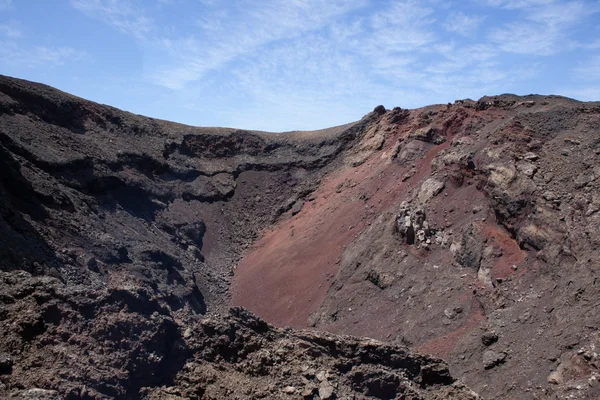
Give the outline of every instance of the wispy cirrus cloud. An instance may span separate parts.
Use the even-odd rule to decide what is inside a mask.
[[[365,105],[390,96],[390,91],[412,103],[428,97],[444,97],[489,93],[521,79],[526,79],[544,68],[542,64],[527,62],[505,66],[501,59],[503,52],[533,55],[548,55],[560,51],[560,45],[568,35],[567,29],[583,17],[581,4],[576,1],[562,2],[571,13],[562,17],[554,1],[543,0],[515,1],[490,0],[490,6],[519,14],[515,21],[491,29],[483,24],[487,15],[471,15],[448,7],[446,13],[440,14],[434,3],[410,0],[390,2],[372,12],[353,12],[368,9],[369,2],[359,3],[309,1],[283,2],[273,0],[258,6],[250,5],[233,10],[221,7],[222,2],[205,0],[206,10],[196,22],[199,30],[185,38],[161,39],[161,47],[169,56],[149,66],[146,76],[157,84],[171,89],[182,90],[195,82],[227,79],[220,86],[232,84],[250,101],[259,101],[267,108],[278,108],[303,103],[332,103],[343,97]],[[541,12],[533,9],[541,4],[547,5]],[[439,29],[440,25],[454,36],[449,36]],[[480,29],[489,35],[475,35]]]
[[[485,0],[484,3],[491,6],[498,7],[511,10],[546,6],[557,2],[554,0]]]
[[[465,36],[473,34],[481,25],[484,20],[484,17],[472,15],[467,15],[464,13],[459,11],[450,13],[443,26],[447,31],[459,34]]]
[[[272,0],[261,2],[240,1],[236,9],[226,11],[211,2],[204,11],[204,15],[197,21],[197,32],[186,37],[173,39],[165,38],[155,41],[169,56],[153,71],[148,75],[155,83],[175,89],[184,87],[187,83],[200,79],[208,72],[222,68],[224,65],[274,42],[284,40],[292,40],[307,33],[322,29],[333,19],[363,5],[361,1],[283,0]]]
[[[600,68],[598,67],[600,64],[600,54],[596,54],[575,64],[570,73],[572,81],[569,86],[561,88],[561,92],[565,95],[574,97],[582,100],[593,101],[600,101]],[[579,82],[579,84],[572,85],[572,82]]]
[[[354,118],[352,108],[369,109],[390,91],[389,80],[409,82],[424,78],[423,73],[417,73],[413,64],[418,58],[417,54],[435,41],[433,10],[414,1],[394,2],[375,13],[354,13],[358,4],[354,2],[350,8],[339,2],[337,9],[329,9],[324,2],[312,2],[324,7],[317,12],[306,13],[306,17],[294,18],[289,32],[279,26],[275,29],[276,34],[261,31],[251,24],[244,26],[241,31],[234,31],[233,38],[238,37],[237,33],[250,34],[250,41],[243,41],[251,50],[233,48],[229,53],[230,40],[202,43],[194,40],[181,45],[181,52],[192,49],[189,61],[176,69],[162,70],[156,76],[167,81],[154,81],[169,87],[182,88],[190,85],[200,91],[211,78],[218,82],[222,93],[232,91],[249,103],[262,105],[251,109],[257,113],[252,119],[252,113],[237,111],[227,117],[239,126],[257,127],[256,120],[260,107],[279,111],[270,114],[268,125],[260,124],[261,129],[276,130],[286,120],[297,119],[299,123],[311,121],[317,125],[331,115],[334,107],[337,120],[333,123],[342,123]],[[209,25],[219,36],[222,28],[227,30],[231,21],[219,23]],[[415,90],[400,90],[396,85],[394,93],[404,93],[406,98],[423,95]],[[355,107],[349,108],[344,104],[336,105],[341,97],[351,101]],[[286,20],[271,14],[265,20]],[[205,55],[215,56],[212,60]]]
[[[238,126],[277,130],[287,119],[301,122],[314,119],[317,126],[329,124],[331,109],[345,119],[357,110],[367,110],[375,104],[416,105],[507,91],[556,91],[552,86],[521,90],[539,75],[555,73],[547,61],[559,54],[566,55],[600,48],[597,35],[582,36],[580,26],[592,24],[600,5],[594,0],[484,0],[475,7],[465,7],[464,2],[447,2],[440,0],[266,0],[259,2],[247,0],[157,0],[150,2],[139,0],[70,0],[75,9],[127,35],[142,55],[143,70],[139,84],[182,99],[183,108],[193,107],[217,113]],[[283,116],[271,111],[267,123],[260,110],[279,110]],[[583,74],[594,66],[581,64],[578,71]],[[578,74],[565,66],[561,76]],[[225,111],[231,104],[236,104],[234,111]]]
[[[16,70],[29,73],[35,69],[43,70],[63,66],[68,62],[80,59],[85,53],[76,50],[72,47],[47,38],[40,40],[31,34],[36,30],[26,23],[28,14],[23,12],[29,10],[20,3],[16,3],[11,0],[0,0],[0,38],[0,66],[8,72]]]
[[[558,50],[559,40],[562,33],[558,30],[554,29],[546,30],[541,26],[530,23],[523,23],[519,22],[506,25],[504,27],[494,30],[490,37],[491,41],[497,45],[500,50],[510,53],[534,55],[541,55],[543,56],[555,54]]]
[[[53,67],[57,67],[65,64],[66,62],[79,59],[85,54],[70,47],[29,46],[24,47],[16,42],[12,41],[0,41],[0,55],[6,65],[31,68],[40,66]]]
[[[564,46],[569,46],[568,39],[570,33],[585,17],[600,11],[600,7],[583,1],[568,1],[564,2],[556,0],[488,0],[489,4],[509,10],[515,10],[520,13],[520,18],[492,30],[489,39],[502,50],[509,53],[549,56],[564,50]]]
[[[76,50],[70,47],[58,47],[36,46],[29,52],[27,58],[29,63],[36,64],[55,65],[53,66],[63,65],[66,61],[79,59],[85,55],[85,53]]]
[[[71,5],[78,10],[90,17],[103,21],[124,33],[129,34],[139,39],[145,39],[152,29],[152,19],[146,16],[145,17],[142,5],[134,1],[126,0],[71,0]]]
[[[21,30],[18,27],[16,23],[12,22],[10,23],[0,23],[0,36],[5,36],[11,38],[18,38],[22,36]]]

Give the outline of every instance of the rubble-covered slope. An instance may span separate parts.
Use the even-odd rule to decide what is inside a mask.
[[[388,399],[393,398],[470,400],[478,397],[451,377],[446,363],[438,359],[413,353],[404,347],[386,344],[372,340],[303,331],[279,330],[241,309],[231,309],[227,315],[207,315],[182,322],[145,287],[115,290],[107,288],[94,290],[84,285],[67,285],[52,277],[38,277],[22,272],[0,272],[1,328],[2,344],[0,348],[0,397],[26,399],[259,399],[326,399],[361,398]]]
[[[47,86],[0,76],[0,397],[34,399],[208,399],[303,398],[307,399],[362,398],[474,398],[474,394],[449,375],[447,364],[438,359],[413,353],[403,347],[347,337],[276,329],[237,308],[228,313],[228,285],[234,264],[264,229],[302,209],[302,198],[313,191],[325,174],[341,165],[340,155],[381,118],[381,109],[352,124],[320,131],[273,134],[218,128],[195,128],[134,115],[68,95]]]
[[[343,164],[326,175],[315,190],[305,198],[303,210],[264,233],[238,265],[232,285],[232,303],[246,307],[278,326],[307,327],[406,344],[448,360],[452,372],[485,398],[597,398],[600,394],[598,349],[600,333],[600,103],[584,103],[556,96],[526,96],[503,95],[411,110],[388,109],[353,146],[342,153]]]

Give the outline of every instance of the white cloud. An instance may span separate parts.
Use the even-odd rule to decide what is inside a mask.
[[[434,29],[433,9],[424,5],[420,2],[410,1],[393,2],[391,6],[384,8],[376,13],[354,23],[354,30],[346,33],[343,37],[333,37],[336,49],[343,49],[346,53],[353,54],[358,68],[362,65],[368,67],[368,77],[374,82],[374,78],[408,82],[423,78],[423,74],[418,69],[422,52],[436,40]]]
[[[439,61],[428,66],[426,71],[437,74],[450,74],[459,72],[467,68],[486,67],[490,67],[496,64],[492,60],[496,57],[497,53],[493,47],[485,44],[467,45],[459,45],[451,42],[432,46],[431,51],[435,53],[437,58],[442,57]]]
[[[560,2],[556,0],[488,0],[488,4],[497,6],[511,10],[517,10],[521,13],[521,17],[512,22],[506,23],[503,27],[492,30],[489,39],[505,52],[520,54],[539,55],[543,56],[552,55],[564,50],[573,48],[576,44],[570,43],[568,39],[570,32],[584,19],[588,16],[599,11],[598,6],[591,6],[581,1]]]
[[[197,22],[201,32],[182,39],[163,39],[156,41],[169,56],[156,66],[147,74],[151,80],[160,85],[175,89],[183,88],[188,83],[200,79],[208,72],[221,68],[226,64],[279,40],[292,40],[313,31],[320,30],[337,17],[362,6],[363,2],[312,0],[272,0],[260,2],[241,1],[236,10],[236,14],[224,11],[218,6],[214,9],[209,8],[204,18]]]
[[[134,2],[129,0],[71,0],[71,5],[86,15],[93,18],[103,21],[124,33],[129,34],[139,39],[145,39],[152,30],[152,23],[151,19],[145,16],[143,9]]]
[[[30,53],[31,57],[28,57],[29,63],[32,64],[59,65],[63,65],[68,60],[80,59],[83,55],[83,53],[77,51],[70,47],[57,47],[35,46]]]
[[[432,16],[434,10],[428,7],[421,6],[421,3],[414,1],[402,1],[393,3],[391,7],[374,14],[371,18],[371,25],[373,33],[370,44],[380,49],[398,51],[410,51],[425,45],[433,40],[434,35],[431,25],[436,21]]]
[[[600,39],[599,39],[589,42],[585,42],[585,43],[573,41],[569,42],[569,48],[575,49],[592,50],[600,49]]]
[[[569,1],[571,2],[557,3],[552,3],[542,7],[538,7],[531,9],[527,17],[529,20],[536,22],[552,27],[562,27],[569,26],[578,22],[588,15],[598,11],[598,6],[593,6],[580,1]]]
[[[493,31],[490,38],[500,49],[506,52],[519,54],[540,55],[551,55],[557,52],[559,43],[560,31],[553,29],[547,30],[542,26],[528,23],[519,22],[509,24],[499,29]]]
[[[600,48],[594,34],[587,43],[576,42],[582,35],[577,29],[582,22],[589,22],[596,9],[587,0],[483,0],[483,4],[496,9],[478,9],[478,16],[454,2],[439,0],[329,0],[156,0],[152,3],[141,0],[70,0],[75,8],[135,38],[143,53],[143,79],[154,90],[184,99],[182,106],[217,114],[229,125],[277,130],[294,122],[305,128],[328,124],[328,114],[337,113],[346,121],[377,104],[415,106],[467,97],[477,98],[481,95],[537,87],[529,82],[540,76],[544,68],[540,57],[572,51]],[[173,25],[166,26],[160,18],[169,7],[181,7],[185,15]],[[595,60],[571,70],[573,76],[592,75]]]
[[[223,55],[224,41],[205,49],[199,40],[175,43],[169,41],[164,45],[179,54],[186,50],[194,54],[180,69],[170,69],[171,74],[157,73],[156,78],[165,79],[162,84],[178,88],[185,86],[201,93],[210,85],[207,81],[218,82],[219,93],[210,93],[211,97],[227,96],[229,92],[237,94],[248,107],[225,115],[229,125],[278,131],[289,125],[306,128],[318,128],[332,123],[332,115],[336,115],[335,123],[341,123],[360,118],[365,111],[393,96],[402,96],[404,102],[413,102],[424,99],[424,91],[414,90],[415,84],[426,77],[418,68],[419,56],[434,40],[432,10],[408,0],[371,15],[337,18],[340,14],[329,12],[332,17],[310,22],[299,34],[292,29],[284,35],[276,35],[277,39],[262,35],[261,30],[250,31],[261,40],[249,43],[250,51],[232,51],[230,59],[221,59],[222,64],[206,62],[218,60]],[[264,119],[264,110],[270,110],[268,119]],[[311,14],[328,15],[322,10]],[[226,28],[217,22],[218,30]],[[215,58],[199,57],[201,53]],[[203,70],[202,80],[197,74]],[[299,21],[308,21],[305,16]],[[232,22],[224,21],[225,26]],[[221,69],[225,75],[221,78]]]
[[[53,67],[60,66],[71,60],[75,60],[80,58],[85,54],[68,47],[52,47],[42,46],[24,47],[13,41],[0,41],[0,57],[6,65],[21,67],[35,67],[42,66]]]
[[[448,17],[446,21],[443,26],[446,30],[450,32],[454,32],[464,36],[470,35],[474,33],[479,27],[483,21],[484,18],[479,16],[469,16],[461,12],[452,12]]]
[[[12,23],[8,23],[10,24],[0,24],[0,35],[3,35],[12,38],[16,38],[21,37],[21,31]]]
[[[541,7],[556,3],[556,0],[488,0],[484,2],[491,6],[500,7],[506,9],[512,10],[517,9],[522,9],[536,7]]]
[[[233,80],[239,93],[251,96],[250,103],[259,102],[265,110],[290,110],[286,118],[302,114],[304,109],[312,109],[316,118],[324,121],[333,104],[345,104],[335,110],[343,115],[361,116],[360,112],[387,101],[389,106],[426,104],[433,99],[448,101],[467,96],[480,96],[522,76],[517,67],[504,70],[497,63],[498,49],[491,45],[455,43],[437,35],[434,30],[436,26],[432,9],[411,1],[397,4],[374,15],[333,24],[324,30],[319,30],[282,42],[275,46],[262,46],[226,68],[234,70]],[[274,122],[269,116],[270,124],[265,129],[278,130],[276,126],[286,126],[283,122]],[[311,119],[307,116],[307,121],[299,121],[300,126],[306,127]],[[260,116],[259,108],[252,107]],[[254,122],[245,118],[242,122]],[[245,126],[256,127],[256,123]]]
[[[476,37],[472,44],[454,41],[439,34],[435,11],[427,3],[408,0],[394,3],[371,14],[337,20],[337,16],[348,12],[344,8],[337,12],[306,8],[301,12],[296,9],[292,19],[286,19],[280,3],[272,2],[265,8],[254,8],[244,12],[244,24],[222,9],[208,15],[199,25],[209,40],[202,41],[197,37],[175,40],[163,40],[162,45],[170,55],[167,62],[153,68],[150,75],[154,82],[172,89],[181,89],[201,80],[212,79],[211,71],[224,71],[227,81],[219,85],[234,84],[241,94],[261,103],[266,109],[315,104],[332,104],[340,102],[353,102],[356,107],[364,110],[387,99],[401,97],[404,104],[423,103],[426,99],[442,98],[449,102],[454,96],[481,95],[519,78],[519,67],[503,68],[498,64],[499,46],[479,42]],[[480,26],[482,18],[451,12],[445,27],[465,35]],[[269,20],[276,21],[265,29],[261,26]],[[328,17],[314,19],[316,14]]]

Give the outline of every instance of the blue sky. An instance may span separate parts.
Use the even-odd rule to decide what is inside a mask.
[[[600,100],[600,0],[464,0],[460,1],[281,0],[0,0],[0,73],[21,78],[42,82],[79,96],[141,114],[200,126],[222,126],[273,131],[322,128],[357,120],[379,104],[407,108],[503,93],[561,94],[583,100]]]

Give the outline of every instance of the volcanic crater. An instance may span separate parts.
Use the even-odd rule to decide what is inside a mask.
[[[234,129],[193,127],[136,115],[79,98],[41,84],[0,75],[0,397],[34,399],[271,399],[473,399],[600,398],[600,279],[600,103],[582,102],[558,96],[492,96],[411,110],[379,106],[356,122],[324,130],[272,133]]]

